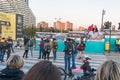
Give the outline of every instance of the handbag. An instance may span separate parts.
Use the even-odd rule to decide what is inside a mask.
[[[80,45],[78,45],[77,48],[77,50],[81,51],[82,49],[83,51],[85,47]]]

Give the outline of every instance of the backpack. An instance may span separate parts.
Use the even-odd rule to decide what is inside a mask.
[[[85,49],[85,44],[84,43],[80,43],[77,47],[77,50],[81,51]]]
[[[68,46],[68,53],[70,54],[74,53],[73,52],[72,44],[68,44],[67,48]]]
[[[48,52],[52,51],[51,50],[51,48],[49,44],[47,44],[45,51]]]
[[[38,45],[41,46],[42,46],[42,41],[40,41]]]

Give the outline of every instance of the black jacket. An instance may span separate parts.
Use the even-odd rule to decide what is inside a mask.
[[[65,42],[65,47],[63,51],[66,53],[64,54],[68,54],[71,55],[73,51],[71,42]]]
[[[0,71],[0,80],[22,80],[23,76],[24,76],[24,72],[18,69],[10,69],[6,68]]]

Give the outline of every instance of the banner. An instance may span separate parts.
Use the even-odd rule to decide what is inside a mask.
[[[19,14],[6,13],[0,12],[0,24],[2,27],[2,37],[6,38],[10,37],[14,40],[16,40],[16,38],[21,38],[23,34],[23,29],[22,31],[23,27],[23,16]]]
[[[23,36],[23,16],[19,14],[16,14],[16,38],[22,38]]]

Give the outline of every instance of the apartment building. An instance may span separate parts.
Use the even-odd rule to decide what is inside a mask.
[[[37,28],[41,27],[46,28],[48,28],[48,23],[44,21],[42,21],[37,24]]]
[[[11,13],[23,15],[23,27],[36,26],[36,19],[33,13],[29,7],[28,3],[29,5],[29,0],[0,0],[0,11],[2,12]]]

